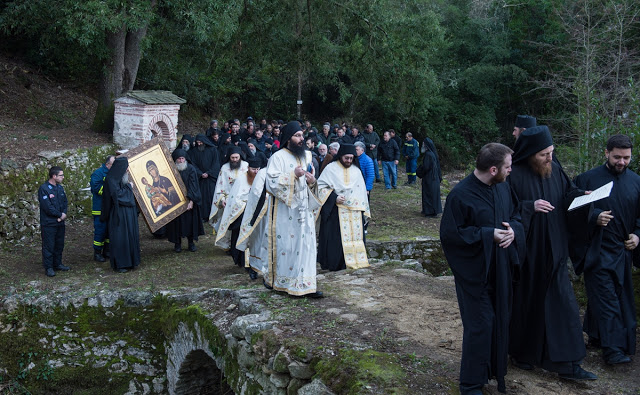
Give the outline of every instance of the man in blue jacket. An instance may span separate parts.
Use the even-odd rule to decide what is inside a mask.
[[[57,166],[52,166],[49,171],[49,177],[48,181],[41,185],[38,191],[38,198],[40,206],[40,219],[42,243],[42,256],[45,273],[48,277],[55,277],[55,271],[68,271],[70,268],[62,264],[62,254],[64,246],[65,228],[65,223],[68,204],[67,197],[61,184],[64,178],[63,169]]]
[[[94,255],[94,260],[98,262],[105,262],[109,254],[109,242],[107,232],[107,223],[100,221],[104,180],[116,157],[109,154],[101,167],[95,170],[92,174],[90,180],[90,187],[92,195],[92,213],[94,225],[94,237],[93,241]]]
[[[416,183],[417,158],[418,158],[420,151],[418,142],[412,137],[412,133],[408,132],[406,135],[406,140],[404,144],[402,149],[402,153],[406,160],[406,171],[408,178],[408,182],[404,185],[411,185]]]

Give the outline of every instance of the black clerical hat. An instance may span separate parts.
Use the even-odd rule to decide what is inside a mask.
[[[195,141],[200,141],[204,144],[208,146],[213,147],[214,146],[210,139],[207,136],[203,134],[199,134],[195,137]]]
[[[286,148],[289,140],[293,135],[299,131],[302,131],[302,129],[299,122],[294,120],[295,121],[290,121],[282,128],[280,136],[281,147]]]
[[[247,160],[248,164],[249,167],[254,168],[261,168],[262,166],[262,158],[255,156],[253,156]]]
[[[525,115],[518,115],[515,123],[515,127],[522,128],[529,128],[537,126],[537,122],[536,118],[531,116]]]
[[[356,149],[355,151],[355,146],[352,144],[341,144],[338,152],[337,155],[338,159],[344,155],[351,154],[355,157],[357,156]]]
[[[553,145],[553,141],[549,130],[547,126],[543,125],[525,129],[516,142],[514,149],[513,160],[514,164],[526,159],[530,156]]]
[[[175,162],[179,157],[183,157],[186,159],[188,158],[187,153],[184,149],[178,148],[172,152],[172,158]]]

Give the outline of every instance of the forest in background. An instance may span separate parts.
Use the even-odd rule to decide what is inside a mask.
[[[302,100],[301,116],[319,126],[321,121],[373,124],[378,132],[391,128],[404,133],[410,131],[420,139],[428,134],[436,142],[444,164],[464,167],[480,146],[492,140],[512,145],[511,129],[517,113],[537,116],[539,124],[550,125],[562,161],[578,172],[602,163],[604,142],[610,134],[627,133],[640,144],[640,92],[637,87],[640,68],[640,4],[630,0],[270,0],[84,0],[0,1],[0,50],[19,56],[52,77],[74,82],[99,100],[93,130],[109,132],[112,122],[112,100],[130,89],[170,90],[188,101],[185,113],[222,120],[237,117],[293,119],[298,117],[297,100]]]

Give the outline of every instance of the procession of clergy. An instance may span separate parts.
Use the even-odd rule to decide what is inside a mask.
[[[588,335],[590,347],[600,348],[605,362],[611,366],[630,363],[636,347],[636,315],[631,267],[640,256],[634,253],[640,241],[640,176],[627,168],[631,160],[632,142],[626,135],[612,135],[603,149],[605,163],[570,180],[555,155],[549,127],[537,125],[535,117],[518,116],[513,134],[516,139],[513,149],[498,143],[487,143],[477,155],[475,170],[454,187],[448,195],[440,225],[440,238],[444,253],[453,273],[463,329],[460,386],[461,394],[482,394],[482,387],[495,377],[498,391],[506,392],[505,376],[510,355],[512,367],[528,370],[539,368],[558,373],[561,378],[574,381],[595,380],[596,375],[580,367],[587,353],[582,331]],[[323,297],[316,284],[316,264],[327,270],[355,269],[368,266],[364,224],[370,216],[368,196],[363,176],[357,164],[356,146],[343,143],[317,178],[311,151],[306,149],[304,132],[301,123],[293,120],[283,127],[279,137],[280,148],[267,158],[242,150],[256,144],[249,138],[247,144],[225,147],[223,165],[219,165],[214,147],[207,149],[207,136],[197,136],[194,149],[182,143],[171,153],[187,190],[188,210],[166,226],[167,238],[175,244],[175,252],[181,252],[181,239],[187,237],[190,251],[197,250],[193,242],[204,233],[202,219],[208,219],[214,230],[215,244],[228,252],[236,264],[246,269],[253,280],[261,276],[265,287],[296,296]],[[583,274],[588,301],[583,324],[569,277],[567,263],[570,257],[577,275]],[[611,194],[569,212],[570,202],[612,182]],[[106,179],[119,182],[126,168],[125,158],[117,158]],[[156,184],[161,185],[152,161],[147,167]],[[127,210],[110,210],[112,217],[124,216]]]
[[[291,121],[281,130],[280,149],[271,155],[265,168],[263,158],[254,155],[242,161],[243,150],[239,147],[232,147],[226,151],[227,162],[220,168],[208,220],[214,228],[215,244],[229,252],[237,266],[245,267],[252,279],[262,276],[265,287],[297,296],[323,297],[316,284],[316,263],[329,270],[354,269],[369,266],[364,241],[364,219],[370,217],[369,205],[365,182],[360,169],[353,164],[356,157],[355,145],[342,144],[334,160],[323,169],[321,176],[316,179],[311,152],[307,150],[302,126],[296,121]],[[174,160],[187,154],[181,148],[173,152]],[[316,227],[319,223],[319,250],[316,246]]]

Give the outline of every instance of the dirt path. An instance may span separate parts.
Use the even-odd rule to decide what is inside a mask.
[[[380,262],[373,261],[372,275],[327,274],[327,280],[334,282],[341,291],[336,295],[354,311],[365,310],[378,316],[380,321],[393,322],[396,330],[402,335],[399,339],[407,339],[413,349],[417,350],[432,359],[440,361],[457,374],[461,354],[462,336],[462,325],[459,314],[453,278],[449,276],[436,278],[408,269],[398,268],[389,270]],[[589,349],[583,367],[599,376],[599,380],[586,383],[575,383],[557,378],[556,374],[539,369],[530,372],[521,370],[510,366],[506,379],[508,394],[608,394],[613,393],[640,394],[640,363],[636,360],[627,366],[609,367],[602,361],[599,350]],[[494,382],[485,388],[491,393],[498,393]]]

